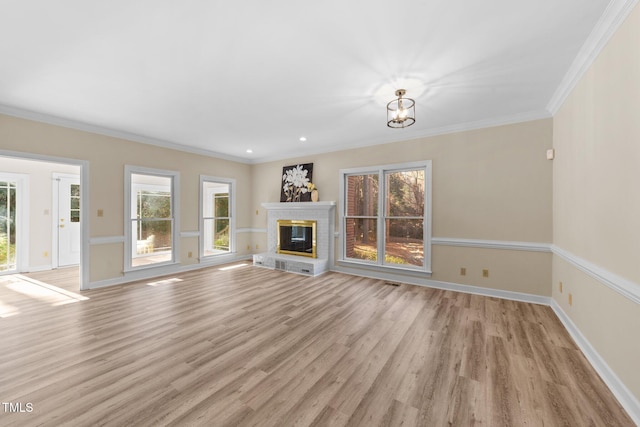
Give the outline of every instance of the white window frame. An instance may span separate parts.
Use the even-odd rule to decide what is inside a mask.
[[[204,261],[218,259],[221,257],[228,256],[236,252],[236,199],[235,195],[236,179],[204,175],[200,175],[200,193],[199,216],[199,222],[200,234],[199,238],[200,244],[199,243],[200,260]],[[204,185],[205,182],[209,182],[225,184],[229,185],[229,251],[218,254],[205,255],[205,227],[204,206],[211,198],[211,194],[205,194]]]
[[[179,195],[180,181],[180,173],[176,171],[149,168],[129,165],[125,165],[125,174],[124,193],[125,197],[124,210],[124,233],[125,237],[124,258],[124,271],[128,272],[146,270],[171,265],[179,264],[180,244],[180,199]],[[132,187],[132,174],[148,175],[162,177],[171,179],[172,241],[171,259],[169,261],[137,266],[132,266],[133,254],[133,248],[136,242],[132,241],[133,237],[131,223],[132,210],[134,209],[133,200],[134,193]],[[151,186],[143,185],[145,188]]]
[[[423,161],[345,169],[340,170],[340,194],[341,207],[339,217],[340,224],[339,243],[339,262],[360,268],[367,268],[382,271],[388,271],[401,270],[405,272],[413,272],[431,274],[432,204],[432,160]],[[385,203],[387,196],[385,173],[406,170],[411,169],[424,169],[425,179],[423,244],[424,248],[424,263],[422,267],[398,265],[384,264],[385,244],[385,222],[386,218]],[[364,175],[362,174],[378,175],[378,191],[377,240],[378,260],[374,261],[359,260],[351,258],[346,258],[346,232],[345,228],[347,215],[346,184],[347,177],[353,175]]]

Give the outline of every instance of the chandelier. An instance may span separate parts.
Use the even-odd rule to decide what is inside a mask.
[[[402,98],[406,93],[406,89],[399,89],[394,92],[397,98],[387,104],[387,126],[393,128],[404,128],[410,126],[415,123],[415,101],[410,98]]]

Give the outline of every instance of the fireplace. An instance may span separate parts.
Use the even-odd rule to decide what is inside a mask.
[[[267,211],[267,247],[265,252],[253,255],[253,265],[311,276],[316,276],[328,271],[333,264],[334,254],[334,235],[335,201],[322,201],[318,202],[301,202],[261,203]]]
[[[314,220],[277,220],[277,242],[276,253],[283,254],[297,255],[315,258],[317,257],[316,246],[316,230],[317,222]]]

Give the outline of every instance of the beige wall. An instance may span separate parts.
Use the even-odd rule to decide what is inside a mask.
[[[320,191],[320,200],[339,200],[339,169],[425,160],[432,160],[433,174],[433,237],[550,243],[552,238],[552,163],[545,158],[546,149],[552,147],[552,119],[548,119],[387,144],[260,164],[253,167],[253,210],[260,213],[253,218],[253,228],[266,228],[266,213],[260,203],[279,201],[282,167],[299,163],[313,163],[313,180]],[[434,246],[432,261],[432,279],[540,295],[550,295],[551,255],[543,253],[475,248]],[[255,235],[254,243],[261,247],[266,244],[266,236]],[[490,278],[482,278],[482,268],[490,269]],[[468,276],[459,276],[460,267],[467,267]]]
[[[640,283],[640,167],[640,45],[640,8],[636,7],[577,85],[554,118],[554,146],[557,154],[553,164],[554,186],[554,244],[560,248],[629,281]],[[640,399],[640,372],[637,368],[640,352],[637,328],[640,323],[640,306],[579,271],[558,257],[554,257],[553,280],[553,297],[636,398]],[[572,294],[573,306],[568,304],[568,294]],[[563,281],[563,293],[559,289],[559,281]]]
[[[250,227],[252,219],[248,208],[250,204],[251,166],[244,164],[137,143],[125,140],[7,116],[0,115],[0,149],[12,151],[89,161],[90,209],[88,217],[90,221],[90,237],[105,237],[124,236],[124,168],[126,164],[181,172],[180,202],[181,206],[180,229],[184,232],[198,230],[199,174],[235,178],[237,185],[237,228]],[[123,244],[92,245],[90,262],[91,282],[118,278],[122,276],[124,253]],[[194,259],[185,258],[187,252],[191,250],[196,258],[198,253],[197,239],[190,237],[181,239],[181,257],[183,265],[194,263]],[[241,255],[250,253],[245,244],[249,239],[243,234],[238,249]],[[104,217],[97,217],[98,208],[104,211]]]

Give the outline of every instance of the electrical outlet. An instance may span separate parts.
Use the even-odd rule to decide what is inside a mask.
[[[255,246],[255,249],[259,249],[259,245],[257,243]]]
[[[251,250],[251,246],[248,244],[246,248],[247,250]]]
[[[102,217],[104,216],[104,212],[103,209],[98,209],[97,211],[97,215],[98,217]]]
[[[190,250],[188,253],[188,258],[192,258],[192,253]]]
[[[259,215],[259,210],[256,210],[256,215]]]
[[[43,253],[43,257],[48,257],[49,253],[48,255],[48,251],[44,251]]]
[[[572,295],[570,292],[568,295],[568,302],[569,306],[572,306]]]
[[[561,280],[559,283],[559,292],[562,293],[563,291],[563,284]]]
[[[483,269],[482,271],[482,275],[484,278],[488,278],[489,276],[489,270],[487,269]]]
[[[462,267],[460,269],[460,274],[461,276],[465,276],[466,274],[466,268]]]

